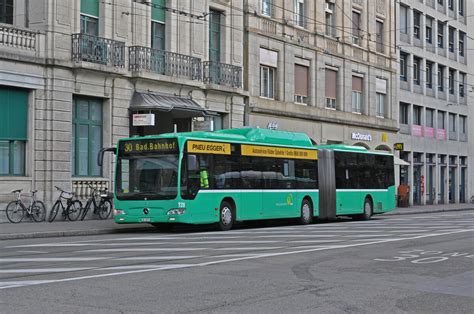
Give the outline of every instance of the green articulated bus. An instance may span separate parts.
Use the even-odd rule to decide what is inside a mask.
[[[149,223],[164,229],[177,223],[194,224],[216,223],[220,230],[229,230],[236,221],[288,218],[295,218],[302,224],[312,223],[313,218],[333,218],[339,215],[349,215],[366,220],[373,214],[382,213],[395,208],[395,193],[393,167],[393,155],[369,152],[363,148],[338,145],[316,146],[306,134],[254,128],[242,128],[207,132],[172,133],[155,136],[138,137],[119,140],[117,148],[103,149],[98,157],[101,165],[104,151],[112,151],[117,154],[114,202],[115,222],[120,223]]]

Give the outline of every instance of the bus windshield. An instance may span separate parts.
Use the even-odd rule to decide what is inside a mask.
[[[119,143],[117,171],[116,178],[116,195],[119,200],[130,200],[147,199],[151,200],[172,199],[177,198],[178,170],[179,153],[176,139],[140,139],[136,140],[126,140]]]
[[[173,199],[177,197],[178,159],[178,154],[167,155],[143,156],[118,158],[116,190],[117,198],[122,200],[127,199],[133,200],[146,198],[150,200]]]

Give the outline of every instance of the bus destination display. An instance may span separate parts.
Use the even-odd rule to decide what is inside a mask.
[[[146,154],[169,154],[178,153],[178,144],[176,139],[142,139],[140,140],[121,141],[119,148],[119,154],[123,156],[123,155]]]

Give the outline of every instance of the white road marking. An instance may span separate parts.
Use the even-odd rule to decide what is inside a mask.
[[[35,269],[23,269],[20,268],[16,269],[0,269],[0,273],[45,273],[66,272],[77,271],[93,269],[94,268],[55,268]]]
[[[229,241],[227,240],[223,240],[219,241],[194,241],[184,242],[180,242],[180,244],[256,244],[275,243],[280,241],[264,240],[259,241],[245,240],[240,241],[238,240]]]
[[[36,285],[49,283],[66,282],[88,279],[109,277],[130,274],[149,272],[160,270],[177,269],[195,267],[201,267],[213,265],[248,260],[289,255],[300,254],[325,250],[338,249],[361,246],[374,245],[385,243],[411,240],[424,238],[441,236],[474,231],[471,229],[467,229],[463,230],[460,230],[443,233],[438,233],[424,234],[419,236],[408,238],[384,239],[362,243],[352,243],[344,245],[319,247],[294,251],[268,253],[264,253],[253,256],[246,256],[221,260],[185,265],[177,265],[168,267],[134,270],[127,271],[93,275],[77,277],[64,278],[60,279],[48,280],[37,282],[30,282],[18,281],[13,284],[6,285],[0,282],[0,289],[6,289],[18,287]]]
[[[116,266],[100,268],[100,270],[117,270],[138,269],[156,269],[156,270],[169,268],[170,267],[191,267],[195,265],[196,264],[162,264],[164,265],[159,264],[155,264],[155,265],[151,264],[148,264],[144,265],[134,265]]]
[[[226,247],[222,248],[212,248],[208,250],[215,250],[222,251],[233,250],[237,251],[242,250],[271,250],[280,249],[283,247]]]
[[[156,251],[157,252],[161,251],[166,252],[171,251],[169,252],[178,251],[190,251],[205,250],[208,248],[121,248],[119,249],[94,249],[90,250],[76,251],[76,253],[92,253],[113,252],[125,252],[123,253],[130,252],[152,252]]]
[[[342,242],[346,240],[292,240],[294,241],[290,241],[290,243],[325,243]]]
[[[53,257],[49,258],[0,258],[0,262],[63,262],[67,261],[69,262],[90,261],[103,260],[107,259],[111,259],[111,257],[61,257],[63,258],[56,257],[57,258]]]
[[[129,257],[115,258],[114,260],[134,261],[137,260],[137,261],[142,260],[168,260],[183,259],[187,259],[198,258],[202,257],[201,255],[189,256],[182,256],[176,255],[178,256],[145,256]]]
[[[36,254],[44,254],[49,252],[43,251],[28,251],[24,250],[26,251],[17,251],[17,253],[21,253]]]

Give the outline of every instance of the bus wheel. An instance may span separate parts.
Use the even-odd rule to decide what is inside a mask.
[[[234,216],[234,210],[231,204],[224,200],[221,204],[220,209],[220,213],[218,225],[219,230],[224,231],[229,230],[231,229],[234,222],[235,217]]]
[[[305,199],[304,199],[301,206],[301,214],[299,220],[299,224],[305,225],[311,223],[313,218],[312,215],[312,206],[309,200]]]
[[[371,218],[372,214],[372,203],[370,199],[368,198],[366,198],[364,202],[364,212],[361,216],[361,219],[364,220],[368,220]]]

